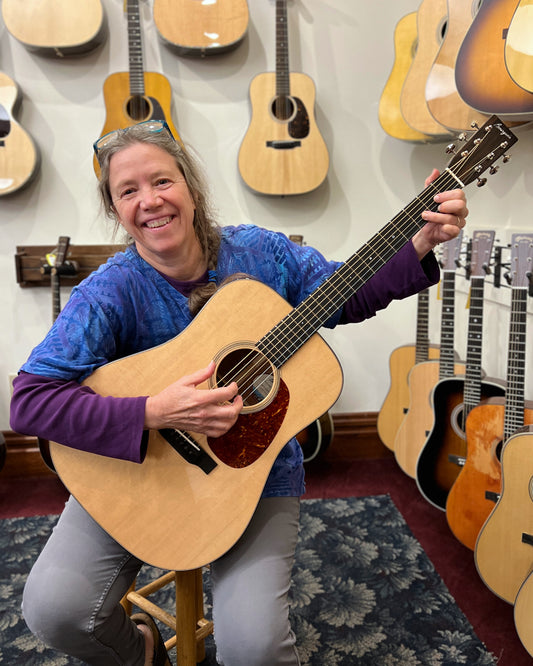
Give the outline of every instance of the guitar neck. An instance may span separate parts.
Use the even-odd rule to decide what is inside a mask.
[[[455,363],[454,346],[455,312],[455,271],[444,271],[442,281],[442,303],[441,326],[441,335],[439,363],[439,379],[453,376]]]
[[[429,290],[426,289],[418,293],[417,304],[417,317],[416,334],[415,357],[415,361],[417,364],[428,360],[429,356],[429,337],[428,333],[429,327]]]
[[[143,52],[139,4],[138,0],[127,0],[128,49],[129,55],[130,92],[132,96],[145,96]]]
[[[286,0],[276,0],[276,96],[287,97],[290,95],[290,77],[289,62],[288,39],[288,24],[287,5]]]
[[[508,355],[507,382],[504,421],[504,442],[515,432],[524,425],[524,394],[525,372],[527,307],[528,289],[524,288],[513,287],[510,320]]]
[[[444,172],[405,208],[367,242],[358,252],[353,255],[318,288],[258,342],[258,347],[271,361],[277,367],[281,367],[323,324],[383,266],[400,250],[425,223],[420,216],[424,210],[436,210],[436,205],[433,199],[436,193],[452,186],[457,181],[448,172]]]
[[[483,319],[484,297],[484,276],[471,276],[471,282],[467,348],[466,359],[466,366],[464,390],[464,403],[465,419],[473,408],[481,401],[481,383],[482,371],[481,366],[482,352]]]

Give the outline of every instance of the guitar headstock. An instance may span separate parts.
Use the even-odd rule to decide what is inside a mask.
[[[469,138],[460,151],[452,156],[447,168],[464,186],[477,179],[480,186],[487,181],[479,177],[488,169],[491,174],[496,172],[498,168],[494,164],[500,157],[504,156],[504,162],[508,161],[507,151],[518,139],[497,116],[493,115]],[[452,153],[454,147],[450,146],[447,151]]]
[[[470,271],[471,276],[484,276],[488,274],[495,234],[495,231],[479,231],[477,230],[473,232],[472,240],[471,259]]]
[[[463,231],[461,230],[458,236],[448,241],[442,245],[442,253],[441,266],[444,271],[455,271],[459,264],[462,245]]]
[[[533,273],[533,234],[529,233],[516,233],[512,235],[511,246],[511,287],[529,288]]]

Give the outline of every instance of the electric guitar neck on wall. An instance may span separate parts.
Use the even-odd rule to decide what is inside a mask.
[[[2,0],[2,13],[6,27],[12,36],[22,43],[29,50],[44,55],[55,55],[59,57],[84,53],[93,49],[104,41],[106,32],[103,9],[101,0],[33,0]]]
[[[175,49],[180,55],[201,56],[219,54],[237,47],[244,38],[247,31],[249,16],[247,0],[219,0],[215,2],[200,2],[196,0],[154,0],[153,9],[154,22],[159,33],[164,42]]]
[[[457,495],[449,502],[450,489],[455,489],[467,452],[465,430],[467,417],[475,406],[483,399],[494,396],[503,396],[505,392],[501,382],[483,380],[482,362],[484,284],[489,268],[495,231],[474,231],[472,239],[470,271],[470,296],[465,376],[459,375],[442,379],[435,385],[431,397],[434,414],[434,423],[433,428],[420,453],[417,463],[417,484],[425,499],[440,509],[448,511]],[[460,503],[465,512],[469,512],[469,503]]]
[[[0,196],[12,194],[30,184],[36,175],[40,164],[40,156],[38,148],[31,137],[15,119],[13,115],[20,103],[21,97],[17,84],[8,76],[0,71]]]
[[[431,401],[431,394],[434,387],[440,379],[464,372],[464,364],[456,362],[457,355],[454,348],[455,308],[455,279],[462,243],[462,233],[456,238],[443,245],[441,290],[442,294],[440,348],[438,360],[429,360],[415,365],[411,370],[408,377],[409,389],[409,404],[407,412],[398,429],[394,445],[395,458],[402,470],[409,476],[416,479],[416,470],[419,455],[434,425],[435,416]]]
[[[127,550],[143,561],[170,570],[187,570],[214,561],[235,544],[249,523],[274,462],[288,440],[328,410],[337,399],[342,387],[342,372],[336,357],[317,332],[333,314],[389,261],[424,224],[421,213],[428,209],[436,210],[435,193],[474,181],[513,145],[517,139],[495,116],[466,143],[440,176],[377,233],[300,304],[295,309],[270,288],[255,280],[236,280],[220,288],[183,332],[163,345],[112,362],[97,369],[83,384],[104,396],[154,395],[172,382],[215,359],[216,371],[206,387],[222,386],[236,380],[245,405],[235,425],[221,438],[207,438],[201,434],[168,429],[150,431],[145,460],[140,464],[89,453],[54,442],[50,444],[53,463],[62,481],[92,517]],[[169,538],[167,515],[177,538]],[[115,501],[116,489],[120,487],[120,501]]]
[[[242,179],[255,192],[270,195],[295,195],[309,192],[317,188],[325,180],[329,165],[329,156],[325,142],[317,127],[314,116],[315,88],[313,81],[306,74],[290,72],[286,0],[276,0],[276,72],[261,73],[252,80],[249,92],[253,117],[239,149],[238,166]]]
[[[166,120],[176,140],[180,139],[171,117],[172,90],[168,80],[164,75],[156,72],[144,72],[144,65],[141,23],[139,0],[126,0],[129,58],[129,71],[111,74],[104,82],[103,91],[106,110],[106,120],[101,135],[117,129],[128,127],[139,122],[153,119]],[[92,162],[96,175],[101,174],[96,156]]]

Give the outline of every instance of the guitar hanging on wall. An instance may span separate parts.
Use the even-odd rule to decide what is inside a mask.
[[[237,47],[245,37],[248,28],[249,14],[247,0],[217,0],[217,2],[200,2],[196,0],[154,0],[153,9],[154,22],[160,36],[165,43],[173,48],[181,55],[201,57],[223,53]]]
[[[161,73],[144,71],[144,65],[139,0],[125,0],[127,15],[129,61],[129,71],[111,74],[104,82],[103,91],[106,110],[106,120],[101,135],[117,129],[128,127],[139,122],[155,119],[166,121],[175,139],[179,141],[179,135],[172,122],[171,111],[172,90],[168,79]],[[100,170],[96,156],[93,160],[94,172],[99,178]]]
[[[5,24],[10,34],[29,50],[44,55],[55,55],[59,57],[82,54],[93,49],[105,40],[106,28],[101,0],[2,0],[2,12]]]
[[[61,310],[60,277],[62,274],[75,275],[77,271],[77,267],[75,263],[66,261],[70,243],[70,237],[60,235],[56,249],[52,252],[46,255],[46,264],[42,266],[41,272],[50,275],[50,279],[52,300],[52,321],[55,322]],[[49,441],[38,437],[38,442],[41,455],[45,463],[49,469],[55,472],[55,470],[50,453]]]
[[[238,168],[243,181],[253,190],[259,193],[278,196],[303,194],[314,190],[325,180],[329,166],[329,154],[323,138],[319,131],[314,118],[315,86],[310,77],[302,73],[290,72],[286,0],[276,0],[276,72],[261,73],[252,80],[249,93],[252,109],[251,121],[240,147],[238,158]]]
[[[21,97],[17,84],[8,76],[0,71],[0,196],[8,195],[17,191],[28,185],[36,175],[40,164],[40,153],[32,138],[15,119],[13,115],[20,103]]]

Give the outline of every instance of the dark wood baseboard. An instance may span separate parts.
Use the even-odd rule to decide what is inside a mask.
[[[332,415],[334,431],[332,440],[324,455],[329,460],[347,460],[391,457],[392,452],[384,446],[379,438],[377,430],[377,412],[364,412],[360,413],[341,413]],[[41,456],[37,438],[18,434],[12,431],[2,431],[6,445],[6,451],[5,462],[0,474],[5,477],[51,476],[55,473],[46,466]]]

